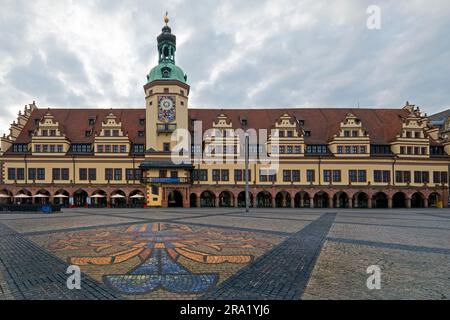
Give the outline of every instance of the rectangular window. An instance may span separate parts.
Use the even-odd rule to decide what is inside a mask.
[[[349,170],[349,181],[353,183],[353,182],[357,182],[357,171],[355,170]]]
[[[283,170],[283,181],[285,182],[289,182],[293,181],[291,179],[291,171],[289,170]]]
[[[229,181],[229,170],[222,170],[221,173],[222,177],[222,181]]]
[[[357,154],[358,152],[358,146],[353,146],[352,148],[352,152],[353,154]]]
[[[167,178],[167,170],[159,170],[159,178]]]
[[[343,152],[343,146],[338,146],[337,148],[337,152],[338,154],[342,154]]]
[[[55,153],[56,149],[56,146],[54,145],[50,145],[50,151],[51,153]]]
[[[341,182],[341,170],[333,170],[333,182]]]
[[[287,152],[288,154],[292,154],[293,152],[293,146],[287,146]]]
[[[69,179],[69,170],[68,168],[65,168],[61,169],[61,180],[66,181],[70,180]]]
[[[41,151],[41,145],[35,145],[35,151],[36,153],[40,153]]]
[[[269,173],[269,181],[272,182],[276,182],[277,180],[277,174],[275,173]]]
[[[243,181],[243,170],[237,169],[235,171],[234,169],[235,180],[236,182],[240,182]]]
[[[126,169],[126,179],[127,181],[132,180],[134,180],[134,170],[132,169]]]
[[[90,181],[94,181],[97,180],[97,170],[94,168],[90,168],[88,171],[88,176]]]
[[[391,172],[389,171],[383,171],[383,182],[386,183],[390,183],[391,179]]]
[[[168,152],[172,151],[170,149],[170,143],[164,143],[163,146],[163,150],[164,152]]]
[[[178,178],[178,171],[171,171],[170,173],[170,177],[173,178]]]
[[[126,153],[126,145],[121,145],[120,148],[120,153]]]
[[[111,145],[106,145],[105,148],[105,152],[107,153],[111,153]]]
[[[37,171],[37,180],[45,180],[45,169],[43,168],[38,168]]]
[[[415,171],[414,174],[414,182],[417,183],[422,183],[422,172],[420,171]]]
[[[122,179],[122,169],[114,169],[114,180],[119,181],[123,180]]]
[[[57,168],[53,168],[52,171],[52,180],[55,181],[60,181],[61,179],[61,169]]]
[[[367,150],[366,146],[360,146],[360,152],[361,154],[365,154]]]
[[[359,170],[358,173],[358,182],[362,183],[367,181],[367,174],[366,170]]]
[[[428,171],[424,171],[423,173],[422,171],[422,179],[423,183],[428,184],[430,181],[429,177],[429,173]]]
[[[119,151],[119,146],[117,145],[113,145],[113,153],[118,153]]]
[[[56,135],[56,130],[50,130],[50,135],[51,137],[55,137]]]
[[[411,172],[409,171],[396,171],[396,183],[410,183],[411,181]]]
[[[106,137],[110,137],[111,135],[111,131],[109,130],[104,130],[104,136]]]
[[[315,182],[315,170],[307,170],[307,182]]]
[[[36,180],[36,169],[34,168],[29,168],[28,171],[28,179],[31,180]]]
[[[105,170],[105,180],[111,181],[112,179],[113,181],[113,169],[108,168],[106,169]]]
[[[300,170],[292,170],[292,181],[296,182],[300,182],[301,180],[300,174]]]
[[[14,168],[8,168],[8,180],[16,180],[16,169]]]
[[[88,170],[85,168],[80,168],[79,171],[79,180],[82,181],[87,181],[88,179]]]
[[[57,145],[57,152],[59,153],[63,153],[63,145]]]
[[[350,154],[351,150],[350,146],[345,146],[345,152],[346,154]]]
[[[118,137],[119,135],[119,130],[113,130],[112,134],[113,132],[113,137]]]
[[[25,169],[23,168],[18,168],[16,174],[17,172],[16,179],[20,181],[26,180],[25,179]]]
[[[267,182],[268,180],[268,178],[266,172],[262,170],[260,170],[260,175],[259,180],[262,182]]]
[[[133,147],[134,153],[144,153],[145,149],[144,145],[142,144],[135,144]]]
[[[103,153],[104,151],[104,146],[102,145],[98,145],[97,148],[97,152],[99,153]]]
[[[331,182],[331,170],[324,170],[323,172],[323,176],[324,182],[328,183]]]
[[[383,182],[382,171],[380,170],[374,170],[374,182],[379,183]]]
[[[215,182],[220,181],[220,170],[217,169],[213,169],[212,174],[212,180]]]
[[[441,173],[441,183],[447,184],[448,182],[448,172],[444,172],[446,171],[442,172]]]
[[[379,183],[390,183],[390,171],[375,170],[374,173],[374,182]]]
[[[43,151],[44,153],[48,153],[49,149],[48,147],[50,146],[46,145],[43,145]]]
[[[295,152],[296,154],[300,154],[301,152],[301,146],[295,146]]]

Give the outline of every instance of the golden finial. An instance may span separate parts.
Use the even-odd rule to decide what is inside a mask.
[[[168,24],[170,20],[168,16],[168,12],[166,10],[166,13],[164,17],[164,21],[166,25]]]

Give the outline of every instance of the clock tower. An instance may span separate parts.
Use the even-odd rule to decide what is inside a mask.
[[[176,36],[172,34],[171,29],[168,25],[169,19],[167,15],[164,17],[165,25],[157,39],[158,45],[158,54],[159,64],[151,70],[147,77],[147,83],[144,87],[146,98],[146,150],[154,152],[169,152],[175,143],[171,141],[171,135],[177,129],[181,128],[188,129],[188,99],[190,88],[187,82],[187,77],[181,68],[177,66],[175,62],[176,44]]]

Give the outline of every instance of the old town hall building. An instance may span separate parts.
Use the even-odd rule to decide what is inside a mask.
[[[314,208],[379,208],[440,207],[447,206],[450,142],[417,107],[408,103],[403,107],[388,109],[365,109],[361,108],[335,109],[302,108],[292,109],[195,109],[189,107],[190,88],[185,73],[175,62],[176,38],[167,23],[158,37],[159,64],[149,72],[144,89],[146,107],[141,109],[79,109],[39,108],[34,102],[18,113],[18,117],[11,125],[9,134],[1,137],[0,164],[0,201],[20,203],[53,203],[71,206],[225,207],[245,207],[245,167],[243,161],[237,160],[241,142],[232,132],[238,129],[269,130],[263,146],[260,142],[249,145],[249,153],[260,156],[275,155],[279,162],[276,170],[266,170],[263,164],[251,158],[249,168],[251,206],[261,207]],[[171,151],[176,144],[171,138],[176,129],[194,130],[195,122],[201,122],[203,132],[212,127],[221,134],[190,140],[192,161],[177,162],[173,160]],[[194,156],[213,149],[212,153],[222,160],[231,152],[237,161],[208,163],[204,160],[194,161]],[[233,148],[211,148],[219,141],[225,141]]]

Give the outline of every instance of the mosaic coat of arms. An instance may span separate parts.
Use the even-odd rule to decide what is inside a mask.
[[[168,96],[162,96],[158,98],[158,120],[162,122],[171,122],[175,121],[176,117],[175,98],[176,97]]]
[[[47,245],[48,249],[65,254],[68,263],[80,266],[82,270],[87,266],[99,271],[97,268],[107,268],[102,270],[102,282],[124,295],[148,294],[161,290],[175,294],[200,294],[215,287],[220,277],[220,265],[236,265],[245,266],[254,259],[254,253],[263,252],[271,248],[278,239],[247,232],[239,232],[167,223],[147,223],[108,229],[92,230],[59,234],[54,236]],[[131,266],[117,273],[110,271],[119,269],[114,266],[125,265]]]

